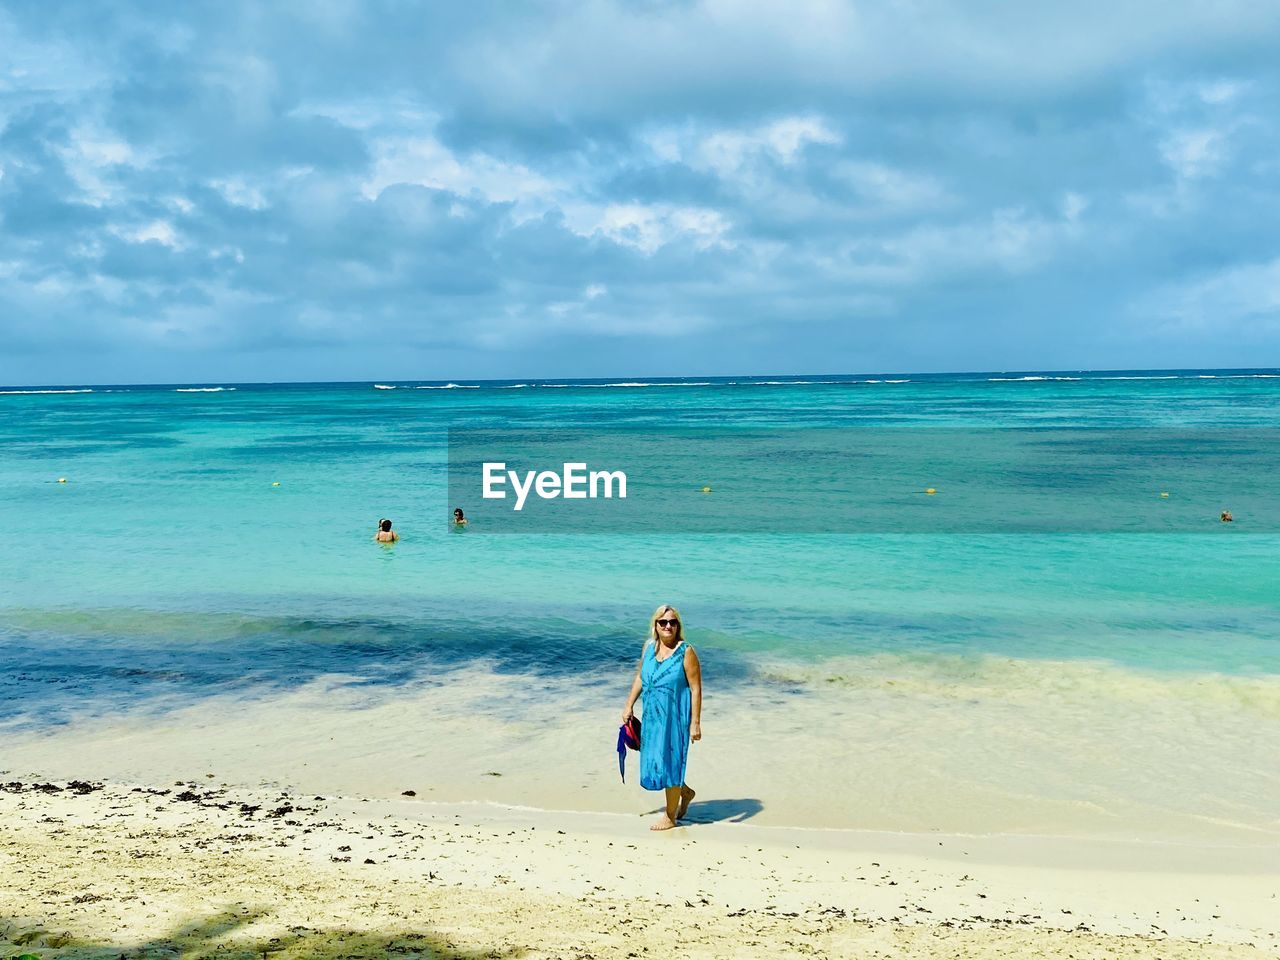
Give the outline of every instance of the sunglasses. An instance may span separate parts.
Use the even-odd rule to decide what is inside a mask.
[[[654,622],[659,626],[665,628],[673,628],[681,622],[676,619],[659,619]]]

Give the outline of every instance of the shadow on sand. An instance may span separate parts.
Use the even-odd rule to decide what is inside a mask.
[[[0,956],[78,960],[220,960],[302,960],[306,958],[325,960],[401,957],[440,960],[505,960],[525,952],[522,948],[468,950],[456,947],[448,938],[429,932],[401,931],[369,932],[294,926],[279,937],[253,936],[245,927],[270,914],[268,910],[223,911],[177,928],[146,943],[92,943],[21,921],[0,919]]]
[[[678,822],[683,826],[723,822],[744,822],[763,810],[763,802],[754,798],[740,798],[738,799],[721,799],[691,802],[687,815]],[[661,814],[664,808],[657,807],[648,812],[655,815]]]

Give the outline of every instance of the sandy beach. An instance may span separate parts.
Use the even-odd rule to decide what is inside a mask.
[[[884,957],[1261,957],[1280,956],[1280,859],[1273,848],[1206,847],[1021,837],[977,837],[772,828],[722,821],[651,835],[642,816],[541,811],[485,804],[439,804],[408,796],[379,800],[236,788],[205,781],[140,785],[10,780],[0,792],[0,944],[8,956],[67,957],[636,957],[674,952],[693,957],[794,955]]]
[[[1280,960],[1280,72],[1280,2],[1119,4],[679,0],[504,3],[71,3],[0,3],[0,960],[374,960],[701,960],[705,958]]]

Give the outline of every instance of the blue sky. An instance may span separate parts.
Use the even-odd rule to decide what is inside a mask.
[[[989,2],[596,2],[425,4],[386,2],[40,4],[10,1],[0,8],[0,383],[30,383],[660,375],[1280,365],[1280,6],[1239,1],[1012,4]]]

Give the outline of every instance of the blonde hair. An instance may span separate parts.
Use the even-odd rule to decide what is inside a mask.
[[[677,609],[667,604],[663,604],[656,609],[651,617],[649,638],[648,642],[652,642],[657,646],[659,639],[656,621],[669,611],[677,621],[675,632],[677,644],[683,640],[683,618]]]

